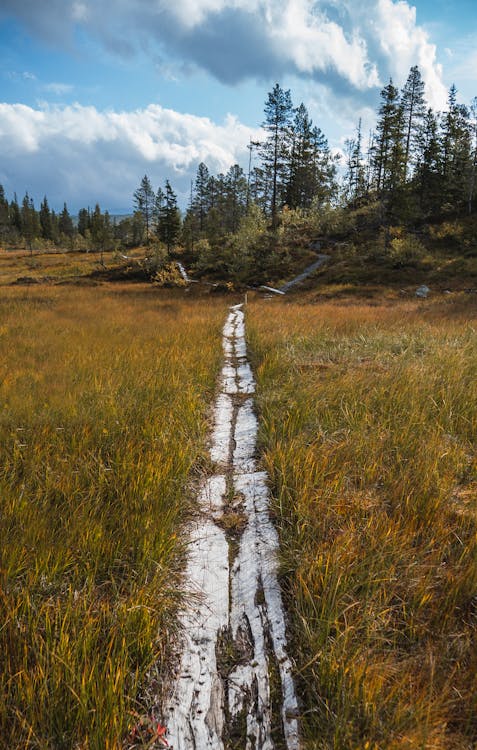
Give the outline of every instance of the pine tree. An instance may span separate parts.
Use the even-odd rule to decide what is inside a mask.
[[[149,242],[150,232],[153,219],[155,196],[151,183],[147,175],[144,175],[141,181],[139,188],[135,191],[133,196],[134,202],[134,208],[142,214],[144,220],[146,240],[147,244]]]
[[[270,180],[270,211],[273,229],[277,226],[277,212],[282,199],[283,184],[286,177],[285,170],[287,159],[287,146],[289,135],[289,128],[291,123],[293,108],[290,91],[284,91],[277,83],[269,94],[264,110],[265,120],[262,126],[267,133],[267,137],[261,146],[261,154],[263,166]]]

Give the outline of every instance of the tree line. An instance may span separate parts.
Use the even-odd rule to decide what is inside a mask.
[[[445,112],[434,112],[426,103],[422,78],[418,66],[413,66],[401,91],[391,81],[381,90],[375,130],[364,137],[360,121],[354,137],[347,140],[343,178],[338,179],[338,157],[332,155],[325,135],[313,122],[304,103],[294,106],[290,91],[276,84],[266,97],[262,127],[265,136],[260,142],[250,141],[248,171],[234,163],[225,174],[212,174],[205,163],[200,163],[191,186],[189,203],[183,214],[179,211],[176,194],[167,179],[163,187],[154,189],[151,180],[145,174],[133,195],[133,214],[116,221],[98,207],[81,209],[74,222],[65,204],[59,215],[51,210],[45,196],[38,211],[27,192],[20,206],[15,195],[9,203],[0,185],[0,242],[13,244],[22,238],[31,251],[35,243],[62,245],[75,249],[107,249],[154,243],[161,244],[169,253],[180,244],[203,270],[219,269],[225,273],[237,272],[237,265],[263,264],[275,262],[273,249],[280,226],[290,211],[313,217],[330,208],[353,210],[368,205],[377,206],[380,225],[409,224],[445,215],[475,212],[477,153],[477,98],[468,106],[458,103],[455,86],[451,87]]]
[[[381,90],[376,130],[370,134],[365,154],[360,122],[355,137],[347,141],[347,172],[343,188],[344,204],[353,207],[375,200],[380,201],[384,221],[400,223],[413,222],[447,215],[472,214],[475,210],[475,192],[477,157],[477,97],[467,106],[457,102],[457,91],[454,85],[450,88],[446,111],[436,113],[427,105],[424,93],[424,84],[418,66],[413,66],[401,91],[391,81]]]
[[[61,212],[57,213],[49,207],[46,195],[36,211],[33,199],[27,192],[20,205],[15,193],[11,202],[6,198],[4,188],[0,184],[0,243],[17,245],[22,239],[31,253],[35,245],[40,248],[59,246],[77,250],[94,249],[104,251],[112,248],[118,235],[118,230],[107,211],[102,212],[98,203],[93,210],[86,208],[80,209],[76,221],[72,217],[65,202]]]

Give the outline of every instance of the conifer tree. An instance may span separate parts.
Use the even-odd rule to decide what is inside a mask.
[[[140,185],[134,193],[133,197],[135,210],[140,212],[143,217],[145,229],[146,240],[147,244],[149,241],[150,231],[153,219],[155,200],[155,195],[150,181],[147,175],[144,175],[141,181]]]
[[[80,208],[78,215],[78,232],[85,238],[87,233],[91,228],[91,217],[90,210],[85,208]]]
[[[22,223],[21,214],[16,192],[15,192],[12,200],[9,207],[10,226],[19,233],[21,233],[22,227]]]
[[[449,90],[448,109],[442,119],[441,139],[442,147],[442,165],[443,187],[442,204],[449,211],[459,210],[468,200],[468,187],[471,170],[471,129],[468,109],[464,105],[457,103],[457,89],[453,84]]]
[[[477,170],[477,97],[474,97],[470,106],[470,125],[471,147],[470,172],[468,198],[467,204],[469,215],[473,212],[474,197],[475,193]]]
[[[72,219],[68,211],[66,202],[64,206],[58,220],[58,226],[60,233],[67,237],[72,238],[74,234],[74,227]]]
[[[291,208],[307,208],[311,205],[316,185],[316,166],[315,162],[316,148],[312,122],[305,106],[302,102],[299,107],[294,110],[294,117],[290,129],[290,139],[287,175],[287,182],[285,190],[285,202]]]
[[[234,164],[227,173],[223,181],[223,199],[224,231],[230,233],[235,233],[238,229],[242,217],[246,213],[247,201],[247,180],[243,170],[238,164]]]
[[[249,200],[258,207],[265,213],[270,203],[270,183],[269,176],[266,170],[261,167],[255,166],[251,172],[249,190]]]
[[[411,170],[412,165],[415,165],[416,159],[416,149],[418,145],[421,131],[426,113],[426,105],[424,95],[424,84],[418,66],[413,66],[410,70],[406,83],[401,94],[401,103],[403,122],[404,152],[403,156],[404,162],[403,169],[405,178],[407,178]]]
[[[207,213],[213,204],[213,197],[211,193],[211,181],[209,171],[205,164],[201,162],[198,167],[194,185],[193,196],[191,204],[192,209],[198,220],[199,232],[203,233],[205,229]]]
[[[3,185],[0,184],[0,240],[4,240],[8,234],[9,226],[9,209],[8,200],[6,199]]]
[[[114,242],[114,237],[113,228],[111,224],[109,213],[106,211],[102,215],[100,207],[97,203],[91,217],[91,238],[94,246],[100,253],[100,262],[103,266],[104,262],[103,259],[105,251],[112,249]]]
[[[160,211],[158,233],[160,240],[165,243],[169,252],[177,241],[180,232],[181,224],[180,215],[177,204],[177,199],[176,195],[172,189],[167,179],[165,185],[164,201]]]
[[[38,216],[34,207],[33,199],[29,196],[27,191],[23,199],[21,210],[21,216],[22,234],[26,241],[26,242],[31,255],[33,251],[33,240],[40,234],[40,229]]]
[[[362,140],[361,119],[359,119],[358,125],[356,131],[356,138],[350,139],[345,142],[347,150],[347,171],[345,179],[345,193],[347,201],[355,208],[358,203],[365,195],[367,190],[365,168],[362,151]]]
[[[437,117],[430,107],[425,116],[419,135],[417,146],[418,160],[416,166],[416,176],[415,180],[418,191],[418,202],[425,215],[437,208],[440,203],[440,195],[442,190],[441,151],[440,147]]]
[[[373,148],[374,183],[379,196],[393,189],[400,180],[402,175],[403,163],[401,156],[402,112],[399,102],[399,94],[391,79],[389,83],[381,92],[382,103],[378,113],[378,120]],[[395,171],[400,170],[398,175]]]
[[[289,89],[285,91],[277,83],[269,94],[264,108],[265,119],[262,125],[268,136],[261,146],[261,154],[263,166],[270,180],[270,211],[273,229],[277,226],[277,216],[278,208],[281,202],[283,185],[285,177],[285,169],[287,161],[287,144],[289,136],[289,128],[291,123],[293,107]]]
[[[45,194],[43,201],[40,206],[39,217],[41,229],[41,235],[43,239],[48,240],[53,240],[53,229],[51,217],[51,213],[49,207],[46,195]]]
[[[165,195],[163,190],[159,187],[156,193],[155,197],[153,214],[153,218],[155,225],[155,229],[157,235],[159,232],[159,227],[161,212],[165,199]]]
[[[314,184],[312,191],[313,203],[317,204],[321,204],[332,199],[337,192],[336,175],[336,163],[339,157],[332,157],[329,149],[327,140],[321,129],[315,126],[312,131],[313,139]]]

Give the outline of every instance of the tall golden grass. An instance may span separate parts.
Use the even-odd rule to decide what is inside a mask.
[[[23,748],[101,750],[120,747],[134,716],[147,711],[148,670],[155,664],[156,679],[167,659],[180,597],[179,572],[184,543],[179,531],[191,507],[190,480],[206,466],[207,413],[221,359],[221,337],[224,303],[185,299],[183,294],[166,293],[138,285],[129,287],[2,289],[0,310],[0,746],[11,750]]]
[[[263,462],[271,477],[274,507],[282,543],[282,572],[291,622],[303,708],[304,745],[307,750],[416,749],[468,750],[477,744],[477,355],[476,306],[468,300],[443,298],[435,302],[388,302],[384,304],[304,304],[275,301],[248,304],[248,329],[258,377]]]

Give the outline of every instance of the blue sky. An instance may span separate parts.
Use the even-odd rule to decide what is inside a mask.
[[[361,116],[365,128],[372,128],[380,90],[390,77],[401,87],[411,66],[418,64],[425,79],[429,103],[438,110],[444,107],[449,84],[456,83],[461,101],[468,104],[477,93],[477,3],[473,0],[420,0],[414,5],[403,0],[243,0],[99,0],[0,0],[0,155],[0,181],[10,196],[15,190],[21,198],[27,189],[38,204],[45,192],[52,206],[60,209],[64,199],[72,211],[97,202],[114,212],[130,211],[132,193],[145,172],[156,187],[169,178],[183,204],[199,161],[204,160],[213,172],[224,171],[236,161],[246,166],[248,140],[257,137],[266,95],[276,81],[291,89],[294,103],[305,102],[316,124],[323,129],[333,149],[340,150]]]

